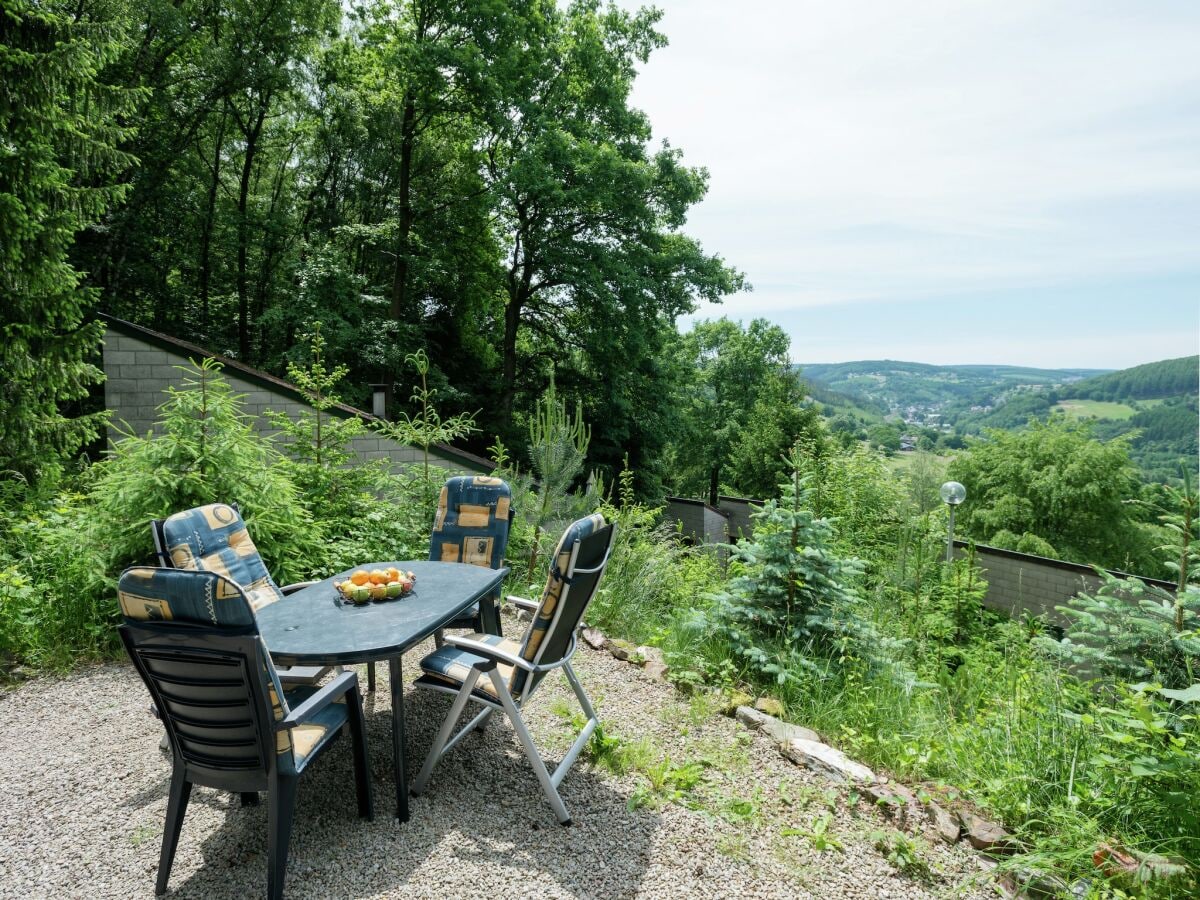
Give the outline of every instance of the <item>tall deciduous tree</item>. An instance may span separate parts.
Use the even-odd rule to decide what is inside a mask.
[[[692,370],[692,387],[687,393],[687,426],[676,452],[680,467],[679,489],[694,493],[704,492],[713,504],[726,483],[734,491],[771,493],[764,480],[780,470],[776,468],[780,454],[787,451],[815,420],[815,411],[803,412],[797,407],[805,394],[788,360],[789,337],[781,328],[762,319],[753,319],[748,328],[724,318],[697,323],[681,342],[681,354]],[[730,473],[746,481],[728,481]]]
[[[986,440],[959,454],[948,468],[947,476],[967,486],[967,500],[960,509],[959,520],[963,532],[985,542],[1012,549],[1025,549],[1081,563],[1120,568],[1146,563],[1149,556],[1149,536],[1137,528],[1134,500],[1139,494],[1137,474],[1129,459],[1127,439],[1118,439],[1104,443],[1093,439],[1088,423],[1073,423],[1058,415],[1045,422],[1031,421],[1027,429],[1019,432],[988,430]]]
[[[108,179],[113,170],[132,162],[116,148],[124,135],[118,117],[129,108],[130,95],[103,82],[99,74],[119,49],[119,34],[106,6],[12,0],[0,12],[0,312],[0,468],[33,477],[95,435],[103,414],[67,418],[60,406],[83,397],[103,375],[89,359],[98,350],[103,325],[82,323],[90,300],[67,256],[76,232],[98,219],[125,191]]]
[[[595,343],[612,345],[623,331],[632,332],[629,352],[654,348],[639,336],[693,309],[698,298],[714,301],[742,286],[742,277],[680,232],[689,208],[705,196],[708,174],[682,164],[681,153],[668,147],[650,150],[650,125],[645,115],[628,104],[637,65],[666,40],[654,27],[662,14],[649,8],[632,13],[591,0],[578,0],[562,12],[547,4],[540,11],[545,30],[529,32],[521,73],[507,82],[508,96],[488,109],[491,138],[486,148],[486,180],[494,202],[505,257],[500,406],[507,417],[514,409],[521,358],[540,353],[560,357],[573,350],[588,352]],[[535,366],[530,371],[540,379],[546,375]],[[625,365],[640,362],[625,356]]]

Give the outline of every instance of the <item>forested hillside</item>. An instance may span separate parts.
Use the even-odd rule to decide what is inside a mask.
[[[834,364],[803,364],[799,367],[803,377],[812,384],[826,387],[889,411],[909,416],[917,414],[940,413],[949,405],[989,405],[1016,388],[1045,387],[1075,382],[1103,371],[1092,369],[1048,369],[995,365],[968,365],[942,366],[887,360],[869,360]]]
[[[1192,356],[1146,364],[1088,379],[1073,386],[1071,392],[1071,397],[1108,401],[1115,401],[1135,399],[1165,399],[1200,393],[1200,357]]]
[[[1103,441],[1130,434],[1129,452],[1145,480],[1153,482],[1179,478],[1181,462],[1194,473],[1200,465],[1198,387],[1199,357],[1187,357],[1146,364],[1091,378],[1058,389],[1019,393],[992,409],[961,412],[952,419],[957,430],[965,434],[976,434],[987,428],[1015,429],[1024,427],[1031,419],[1043,420],[1055,411],[1072,418],[1092,420],[1094,434]]]

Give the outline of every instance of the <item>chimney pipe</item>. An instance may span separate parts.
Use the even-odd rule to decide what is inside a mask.
[[[375,417],[387,421],[387,402],[390,396],[391,388],[390,384],[379,383],[370,385],[373,391],[372,404],[372,412]]]

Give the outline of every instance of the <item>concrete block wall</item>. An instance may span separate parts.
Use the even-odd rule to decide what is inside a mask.
[[[184,366],[197,355],[181,348],[177,351],[166,349],[152,338],[110,325],[106,333],[103,351],[106,407],[114,412],[108,433],[110,441],[117,440],[125,429],[142,436],[153,430],[159,406],[166,401],[165,391],[170,386],[181,387],[186,376],[177,366]],[[243,395],[243,411],[250,416],[255,429],[265,435],[278,433],[263,413],[267,410],[285,413],[294,418],[310,407],[284,387],[247,376],[227,366],[222,373],[236,394]],[[394,472],[422,461],[421,450],[369,432],[352,441],[350,447],[363,459],[387,459]],[[488,471],[483,462],[431,450],[430,462],[451,472],[478,473]]]
[[[1025,613],[1043,618],[1050,623],[1061,626],[1067,624],[1067,618],[1057,611],[1056,607],[1065,605],[1070,598],[1080,593],[1094,593],[1102,583],[1101,578],[1088,566],[983,546],[975,546],[976,562],[984,572],[989,586],[983,604],[1015,618]],[[1142,579],[1174,593],[1174,586],[1170,582],[1154,579]],[[967,548],[960,542],[956,542],[959,557],[965,554]]]
[[[725,515],[701,501],[688,498],[668,497],[666,508],[663,513],[664,520],[672,524],[678,523],[683,535],[689,537],[697,544],[726,544],[730,542],[729,524]]]

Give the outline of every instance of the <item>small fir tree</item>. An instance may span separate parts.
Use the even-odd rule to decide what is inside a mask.
[[[278,452],[269,441],[256,434],[241,407],[243,402],[220,374],[220,363],[208,359],[179,368],[184,372],[183,387],[167,389],[168,399],[160,408],[156,428],[144,437],[129,433],[115,444],[108,459],[97,465],[97,477],[91,494],[97,506],[95,545],[103,547],[110,571],[131,563],[148,561],[150,545],[148,521],[212,502],[238,503],[254,540],[276,580],[282,583],[307,576],[318,562],[321,539]]]
[[[386,482],[386,468],[378,461],[361,461],[348,446],[352,440],[367,431],[366,425],[356,416],[342,417],[329,412],[342,401],[336,389],[348,373],[347,367],[340,365],[328,368],[325,358],[325,342],[319,322],[310,339],[310,360],[307,366],[288,363],[288,377],[303,393],[312,409],[303,411],[295,419],[285,413],[267,411],[265,415],[287,440],[283,450],[289,458],[292,477],[310,507],[323,519],[334,520],[354,515],[368,494],[382,492]]]
[[[734,553],[743,572],[730,580],[727,590],[715,597],[719,627],[726,634],[735,652],[746,660],[755,671],[780,683],[796,678],[798,670],[815,669],[814,657],[832,658],[849,651],[869,660],[881,659],[885,649],[881,636],[854,612],[860,601],[850,582],[863,572],[860,560],[838,556],[833,549],[835,537],[831,521],[815,516],[810,507],[807,480],[800,475],[802,462],[796,449],[785,459],[793,476],[780,486],[782,497],[767,502],[753,516],[755,523],[753,539],[740,541]]]
[[[532,510],[534,531],[529,560],[529,573],[535,573],[542,531],[561,509],[569,494],[571,485],[582,469],[592,432],[583,419],[581,402],[577,402],[574,417],[568,412],[566,400],[558,399],[553,375],[548,387],[536,406],[529,427],[531,465],[538,480],[537,500]]]

